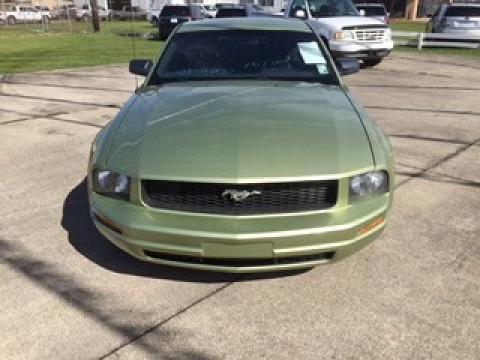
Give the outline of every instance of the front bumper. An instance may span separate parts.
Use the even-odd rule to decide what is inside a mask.
[[[388,55],[391,51],[394,45],[392,40],[388,40],[380,42],[372,43],[363,43],[352,41],[353,42],[341,41],[333,41],[333,40],[329,42],[329,47],[332,54],[334,58],[349,57],[361,59],[378,58],[384,57]]]
[[[137,258],[145,261],[187,268],[237,273],[246,272],[274,271],[307,268],[321,264],[342,259],[364,247],[381,234],[384,228],[391,203],[391,193],[352,204],[339,202],[335,207],[326,210],[304,213],[244,216],[233,216],[189,213],[154,209],[146,206],[109,198],[90,192],[90,209],[93,221],[100,232],[115,245]]]

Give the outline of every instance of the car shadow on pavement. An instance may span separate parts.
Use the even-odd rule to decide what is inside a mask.
[[[131,275],[167,279],[180,281],[209,283],[222,282],[260,280],[281,277],[297,275],[305,272],[305,270],[298,271],[286,271],[269,273],[247,274],[240,275],[207,271],[199,271],[165,266],[141,261],[125,253],[112,244],[97,231],[90,217],[87,193],[86,177],[67,195],[63,205],[63,214],[61,225],[68,233],[69,243],[81,254],[99,266],[118,273],[123,273]]]

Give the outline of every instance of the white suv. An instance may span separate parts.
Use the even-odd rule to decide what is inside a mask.
[[[334,58],[351,57],[361,60],[365,66],[374,66],[380,63],[384,57],[390,53],[393,47],[390,27],[378,20],[361,16],[351,0],[289,0],[284,17],[289,18],[297,18],[305,20],[322,39]]]

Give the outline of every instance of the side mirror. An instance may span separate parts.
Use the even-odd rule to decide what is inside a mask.
[[[340,58],[336,60],[335,59],[335,63],[339,72],[341,76],[353,74],[359,71],[360,69],[360,64],[358,60],[353,58]]]
[[[150,60],[142,59],[134,59],[136,60],[131,60],[129,64],[129,71],[130,73],[142,76],[147,76],[153,64],[154,63]]]
[[[359,10],[359,15],[361,16],[365,16],[366,14],[365,10],[364,9],[360,9],[362,10]]]
[[[296,10],[294,14],[296,18],[304,19],[308,18],[307,17],[305,10],[301,9],[297,9],[299,10]]]

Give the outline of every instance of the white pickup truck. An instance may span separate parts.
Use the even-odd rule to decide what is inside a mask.
[[[329,49],[334,58],[347,57],[357,58],[363,62],[364,66],[374,66],[380,63],[384,57],[390,53],[393,47],[390,27],[378,20],[361,16],[351,0],[289,0],[283,17],[290,18],[298,18],[306,21],[321,38]]]
[[[5,22],[8,24],[13,25],[19,22],[25,23],[26,22],[46,22],[51,19],[51,15],[49,11],[39,10],[32,7],[22,6],[12,5],[14,6],[7,7],[6,11],[0,11],[0,22]]]
[[[91,5],[87,4],[85,5],[84,5],[80,8],[75,8],[73,12],[72,10],[73,16],[74,18],[79,21],[89,21],[92,17],[92,10]],[[97,6],[99,18],[101,20],[106,20],[110,19],[111,11],[100,6]]]

